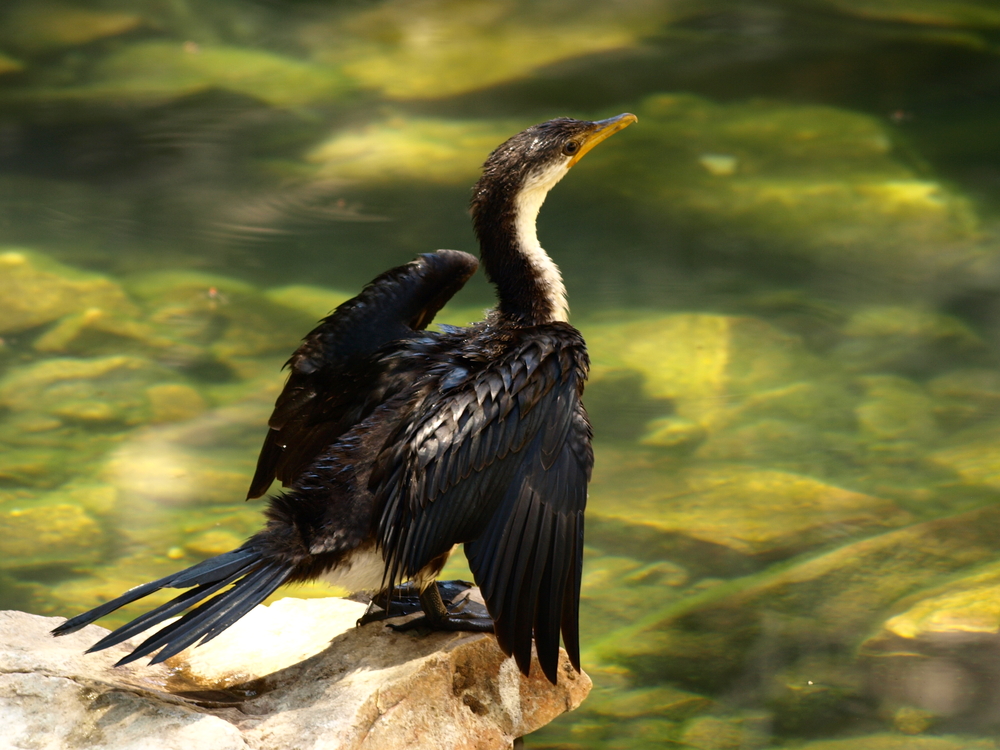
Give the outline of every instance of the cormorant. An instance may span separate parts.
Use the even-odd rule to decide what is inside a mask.
[[[638,119],[631,113],[596,122],[560,118],[531,127],[509,139],[489,156],[473,192],[471,212],[485,270],[497,290],[498,304],[481,323],[429,333],[425,327],[478,268],[474,256],[442,249],[382,274],[321,322],[287,362],[291,373],[276,403],[248,495],[259,498],[277,478],[286,489],[269,500],[266,526],[238,548],[132,590],[55,628],[56,636],[73,632],[124,605],[165,587],[188,590],[109,634],[89,650],[105,649],[187,610],[179,620],[158,631],[118,663],[127,663],[159,650],[150,663],[160,662],[190,646],[217,636],[283,584],[322,578],[352,590],[391,591],[398,582],[413,581],[427,626],[443,629],[494,631],[501,649],[528,675],[534,639],[541,668],[549,681],[556,683],[560,632],[573,667],[580,669],[578,621],[586,495],[592,464],[591,429],[581,398],[589,364],[583,337],[569,323],[565,289],[558,268],[537,242],[535,220],[546,194],[593,146]],[[446,606],[435,581],[455,544],[462,543],[490,616],[472,606]]]

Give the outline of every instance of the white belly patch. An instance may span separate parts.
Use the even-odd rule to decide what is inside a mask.
[[[363,591],[372,591],[380,589],[382,585],[385,563],[381,555],[372,548],[356,550],[345,557],[342,562],[321,576],[320,579],[332,585],[340,587],[352,592]]]

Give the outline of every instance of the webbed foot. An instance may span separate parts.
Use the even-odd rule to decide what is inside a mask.
[[[408,615],[422,611],[418,590],[412,582],[408,582],[395,587],[391,595],[387,610],[384,606],[384,597],[380,595],[371,600],[365,613],[357,622],[358,627],[374,622]]]
[[[388,612],[380,607],[374,612],[370,609],[359,621],[359,625],[376,620],[411,614],[422,610],[424,615],[397,625],[389,624],[394,630],[401,632],[419,629],[471,632],[494,632],[494,624],[485,606],[469,597],[469,591],[475,584],[463,581],[434,582],[421,594],[411,582],[395,588]]]

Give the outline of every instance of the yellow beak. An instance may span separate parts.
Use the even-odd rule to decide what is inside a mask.
[[[572,167],[587,153],[595,146],[607,138],[633,123],[637,122],[637,117],[630,113],[624,113],[620,115],[593,123],[593,130],[582,138],[580,149],[571,159],[568,166]]]

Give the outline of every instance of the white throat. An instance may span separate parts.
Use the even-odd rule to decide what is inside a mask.
[[[548,192],[569,170],[569,157],[562,162],[529,176],[516,199],[515,208],[515,235],[520,248],[524,253],[528,262],[536,274],[542,292],[545,296],[553,313],[550,320],[568,322],[569,311],[566,291],[559,268],[541,246],[537,238],[536,223],[537,216]]]

